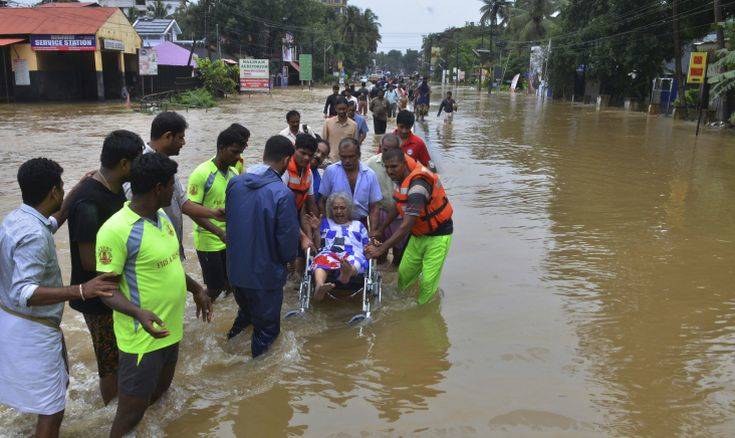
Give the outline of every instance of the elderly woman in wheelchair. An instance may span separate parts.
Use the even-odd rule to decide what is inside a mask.
[[[361,278],[368,269],[368,261],[364,254],[364,250],[369,242],[368,232],[364,224],[351,218],[352,202],[350,197],[345,193],[340,192],[330,195],[326,203],[326,217],[316,226],[312,226],[314,233],[313,242],[322,242],[322,247],[314,257],[308,268],[313,274],[315,285],[314,299],[320,301],[330,292],[335,289],[344,290],[359,289],[361,285]],[[312,217],[313,225],[317,224]]]

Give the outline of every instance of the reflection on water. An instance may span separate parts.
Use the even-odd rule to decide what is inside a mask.
[[[190,302],[180,362],[172,391],[146,415],[137,436],[366,436],[423,435],[438,436],[673,436],[684,435],[731,436],[733,429],[735,295],[732,288],[735,233],[735,155],[730,134],[706,132],[695,140],[692,126],[642,114],[595,110],[587,106],[545,102],[522,95],[487,96],[468,89],[455,90],[460,109],[451,125],[434,116],[414,129],[426,139],[455,208],[456,231],[442,281],[443,299],[418,309],[412,294],[398,294],[391,286],[396,274],[386,272],[386,302],[370,326],[352,329],[344,324],[357,308],[346,303],[319,305],[304,319],[286,322],[271,355],[250,361],[247,334],[227,343],[223,339],[237,308],[230,296],[218,301],[213,325],[195,321]],[[20,162],[37,155],[59,160],[69,184],[96,166],[103,137],[113,129],[128,128],[146,137],[152,117],[109,104],[51,105],[0,105],[0,215],[6,215],[20,200],[14,175]],[[285,127],[285,112],[293,108],[302,112],[302,121],[318,131],[322,125],[320,110],[328,90],[292,90],[232,100],[210,111],[188,111],[187,144],[177,159],[184,180],[197,164],[213,156],[217,133],[236,120],[253,132],[246,162],[258,162],[265,139]],[[68,407],[62,433],[67,436],[98,436],[106,434],[116,406],[103,408],[97,390],[94,357],[82,317],[70,309],[65,313],[64,325],[73,363]],[[23,436],[31,432],[35,420],[0,407],[0,435]],[[66,279],[69,271],[67,232],[55,236]],[[370,135],[362,149],[365,159],[376,150],[378,139]],[[186,270],[200,277],[195,254],[189,250]],[[289,290],[285,307],[295,306],[295,293]],[[188,228],[185,247],[192,247]]]

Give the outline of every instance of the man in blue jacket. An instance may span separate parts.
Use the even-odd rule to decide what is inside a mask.
[[[294,153],[294,147],[288,138],[278,135],[266,141],[262,165],[254,166],[245,173],[230,180],[226,191],[227,241],[227,257],[229,282],[235,289],[235,297],[240,309],[235,325],[241,330],[252,323],[253,327],[251,351],[253,358],[263,354],[279,335],[283,288],[286,282],[287,264],[297,256],[300,234],[300,227],[293,192],[281,181],[281,175],[286,171],[291,157]]]

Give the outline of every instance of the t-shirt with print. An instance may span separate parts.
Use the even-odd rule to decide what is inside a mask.
[[[200,164],[192,173],[189,178],[187,191],[189,200],[214,210],[223,209],[225,205],[227,183],[238,174],[235,167],[231,167],[225,172],[221,171],[215,164],[213,159]],[[204,252],[216,252],[226,249],[226,245],[219,237],[196,224],[193,232],[195,249]],[[210,222],[224,231],[226,227],[226,223],[210,218]]]
[[[120,275],[119,287],[122,294],[135,306],[153,312],[162,320],[170,335],[157,339],[146,332],[136,319],[118,311],[113,311],[114,329],[118,347],[122,352],[141,355],[175,344],[183,337],[183,322],[186,299],[186,281],[184,269],[179,254],[179,243],[171,222],[162,210],[158,211],[156,221],[140,216],[132,210],[129,202],[101,227],[97,235],[96,245],[97,271],[114,273]]]

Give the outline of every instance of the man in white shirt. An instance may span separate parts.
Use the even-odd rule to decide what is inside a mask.
[[[300,113],[295,110],[290,110],[286,115],[286,120],[288,124],[288,127],[282,130],[279,135],[286,137],[295,145],[296,137],[299,133],[305,133],[310,135],[316,138],[315,132],[305,124],[300,124]]]

